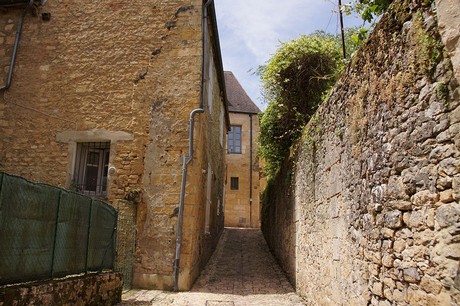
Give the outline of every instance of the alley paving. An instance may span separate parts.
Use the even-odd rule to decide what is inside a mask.
[[[173,293],[154,290],[132,290],[124,293],[121,305],[165,305],[210,306],[238,306],[261,305],[267,306],[276,305],[296,306],[304,304],[302,300],[295,292],[293,288],[271,254],[260,230],[256,229],[248,229],[226,228],[212,257],[190,292]]]

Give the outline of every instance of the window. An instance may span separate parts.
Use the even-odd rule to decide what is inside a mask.
[[[90,195],[106,195],[107,191],[107,179],[109,159],[110,149],[110,142],[83,142],[81,143],[77,143],[77,149],[74,176],[72,186],[79,192]]]
[[[239,188],[239,178],[237,177],[231,177],[230,188],[232,190],[238,190]]]
[[[240,154],[241,152],[241,126],[231,126],[231,129],[228,134],[228,153],[231,154]]]

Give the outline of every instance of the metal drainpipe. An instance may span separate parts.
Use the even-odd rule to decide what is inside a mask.
[[[19,20],[17,25],[15,42],[14,42],[10,64],[9,69],[5,83],[0,87],[0,90],[6,90],[10,87],[12,79],[13,70],[17,52],[19,44],[22,28],[23,22],[23,20],[28,10],[32,5],[34,1],[35,0],[30,0],[28,4],[22,13],[19,18]]]
[[[176,248],[174,264],[174,273],[173,277],[174,285],[174,291],[179,291],[179,283],[180,258],[182,239],[183,218],[185,202],[185,194],[187,170],[188,164],[192,161],[193,157],[194,124],[194,118],[195,114],[204,112],[204,108],[206,96],[206,82],[207,76],[206,72],[207,44],[207,9],[213,0],[208,0],[203,7],[203,19],[202,30],[203,34],[202,43],[203,52],[202,63],[202,68],[201,103],[200,108],[194,110],[190,113],[189,142],[189,154],[183,156],[182,173],[181,187],[179,208],[177,224],[176,243]]]
[[[252,174],[253,176],[253,167],[252,162],[253,164],[253,154],[252,149],[253,151],[253,123],[252,114],[249,114],[250,122],[250,169],[249,174],[250,172],[250,227],[252,228],[252,216],[253,196],[253,179]]]

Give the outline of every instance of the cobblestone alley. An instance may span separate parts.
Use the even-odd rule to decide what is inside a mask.
[[[132,290],[124,293],[121,305],[165,305],[210,306],[237,306],[262,305],[267,306],[290,305],[304,305],[302,299],[296,295],[293,288],[271,254],[260,230],[252,229],[225,228],[217,248],[206,267],[190,292],[182,292],[178,293],[149,290]]]

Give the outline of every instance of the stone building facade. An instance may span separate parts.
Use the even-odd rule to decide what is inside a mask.
[[[226,173],[225,206],[225,226],[232,227],[245,227],[260,228],[260,172],[257,141],[259,133],[259,121],[258,114],[260,110],[253,102],[247,94],[232,72],[226,71],[225,76],[226,87],[229,106],[231,129],[228,134],[227,143]]]
[[[224,78],[213,2],[200,0],[184,1],[139,0],[125,1],[104,0],[79,2],[71,0],[32,1],[33,5],[26,9],[27,1],[16,1],[20,6],[0,5],[0,84],[5,84],[0,91],[0,170],[36,181],[48,183],[103,198],[120,211],[117,261],[118,269],[124,272],[125,284],[141,288],[189,289],[212,252],[223,227],[223,206],[226,132],[229,126]],[[14,45],[18,46],[10,85],[8,79]],[[22,33],[16,41],[18,30]]]
[[[383,16],[368,40],[357,53],[331,93],[310,122],[296,148],[270,192],[270,205],[264,208],[262,227],[267,241],[295,285],[298,293],[306,298],[308,305],[460,305],[460,133],[460,91],[458,73],[459,65],[455,58],[459,51],[458,1],[394,1],[387,13]],[[446,21],[446,15],[457,22]]]

